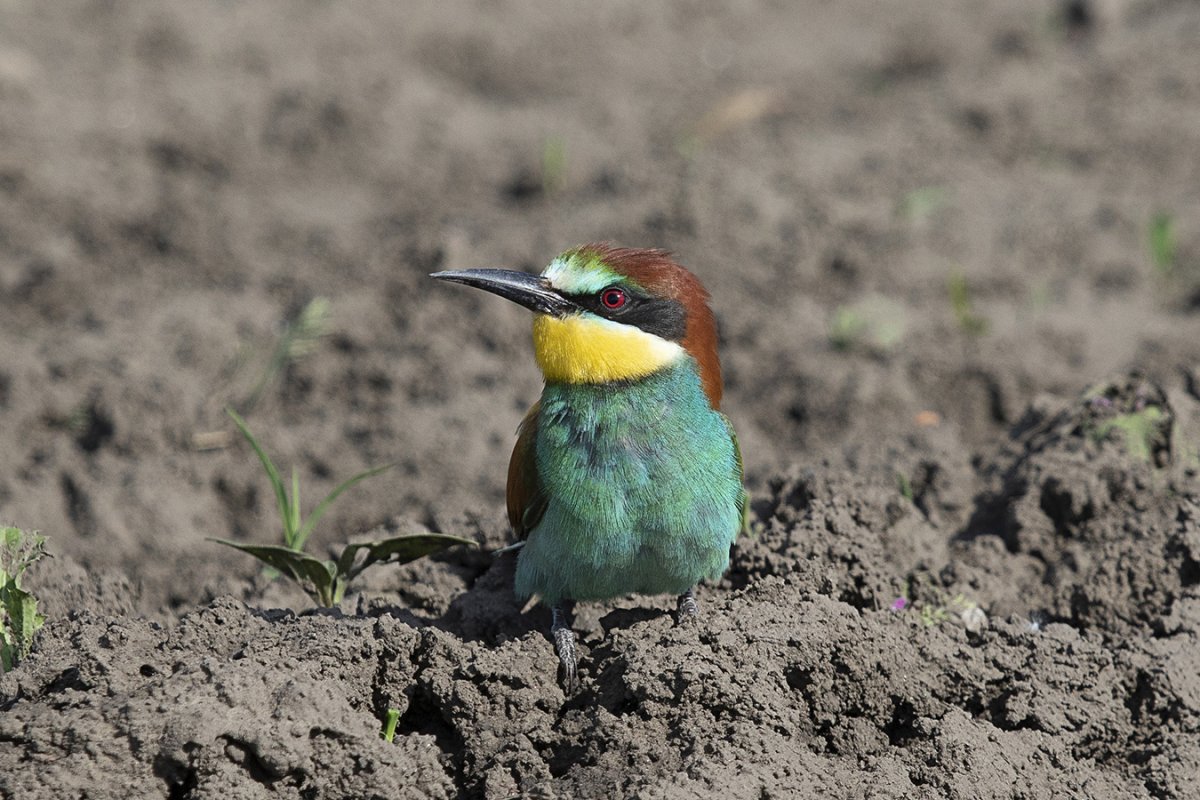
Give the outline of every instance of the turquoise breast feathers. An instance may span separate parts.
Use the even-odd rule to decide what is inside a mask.
[[[730,547],[742,526],[743,488],[736,450],[726,418],[708,404],[694,360],[686,356],[667,369],[637,381],[618,385],[548,383],[543,392],[537,426],[535,460],[548,504],[541,520],[531,531],[519,557],[515,586],[518,597],[540,596],[549,605],[564,600],[604,599],[629,593],[684,593],[702,579],[718,580],[728,566]]]

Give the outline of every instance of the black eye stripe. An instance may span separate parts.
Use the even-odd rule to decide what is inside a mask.
[[[580,307],[600,317],[637,327],[642,330],[670,341],[682,341],[686,333],[686,312],[682,304],[674,300],[651,297],[624,287],[613,287],[609,286],[597,293],[569,295],[569,299]],[[605,293],[613,289],[620,289],[626,298],[624,304],[616,308],[607,307],[603,300]]]
[[[614,319],[623,316],[648,303],[654,303],[654,299],[622,287],[611,286],[594,293],[569,295],[569,299],[577,305],[600,316]],[[605,303],[604,296],[614,290],[620,291],[624,297],[624,303],[616,307],[610,307]]]

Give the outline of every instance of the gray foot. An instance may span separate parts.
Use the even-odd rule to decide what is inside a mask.
[[[694,590],[690,589],[678,597],[676,617],[676,624],[681,625],[691,621],[695,621],[699,615],[699,606],[694,594]]]
[[[557,605],[552,608],[552,626],[551,631],[554,642],[555,650],[559,658],[561,669],[561,679],[564,693],[568,695],[574,694],[578,690],[579,686],[575,645],[575,636],[570,626],[570,615],[567,607]]]

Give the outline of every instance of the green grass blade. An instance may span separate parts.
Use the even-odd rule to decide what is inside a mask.
[[[947,289],[951,306],[957,322],[964,332],[971,336],[980,336],[987,332],[988,323],[986,319],[975,312],[970,288],[966,279],[961,271],[954,271],[948,279]]]
[[[243,419],[231,408],[226,408],[227,414],[232,418],[242,435],[254,450],[267,473],[272,486],[285,527],[285,535],[289,509],[289,504],[283,482],[277,469],[248,428]]]
[[[477,545],[473,540],[444,534],[429,533],[405,535],[372,542],[359,543],[347,545],[338,560],[337,569],[338,573],[347,576],[347,581],[360,573],[372,564],[391,563],[403,564],[455,545]],[[365,552],[365,557],[361,563],[355,564],[359,552]]]
[[[400,713],[399,709],[393,708],[389,708],[386,713],[386,717],[381,734],[384,740],[390,743],[393,741],[398,721],[400,717]]]
[[[316,524],[328,509],[332,502],[345,491],[359,482],[391,468],[394,464],[387,464],[363,471],[343,482],[330,492],[312,512],[304,523],[298,535],[298,549],[303,547]]]
[[[285,529],[284,533],[287,546],[295,550],[303,550],[304,541],[298,537],[301,524],[301,501],[299,475],[297,469],[293,466],[292,473],[292,493],[289,505],[289,513],[285,521]]]
[[[331,588],[330,605],[338,605],[343,601],[348,584],[348,577],[340,573],[335,575]],[[331,561],[331,568],[336,570],[336,566]]]
[[[45,620],[36,610],[37,602],[33,596],[11,584],[5,593],[4,606],[9,619],[14,641],[14,649],[17,659],[23,659],[29,653],[34,635]]]
[[[331,313],[330,301],[323,297],[316,297],[309,302],[296,318],[285,322],[284,329],[273,349],[268,362],[261,375],[245,402],[245,407],[250,410],[256,405],[269,385],[287,365],[312,352],[321,338],[327,334]]]
[[[1152,262],[1161,275],[1170,275],[1176,263],[1177,249],[1172,215],[1165,213],[1158,213],[1151,219],[1148,236]]]
[[[255,545],[214,538],[210,538],[211,541],[239,550],[256,558],[299,583],[314,600],[326,606],[331,605],[328,601],[332,596],[332,589],[335,578],[336,567],[333,563],[323,561],[307,554],[280,545]]]

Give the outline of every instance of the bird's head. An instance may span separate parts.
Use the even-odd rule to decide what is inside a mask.
[[[434,273],[433,278],[474,286],[512,300],[535,312],[533,334],[537,361],[547,382],[604,383],[636,380],[648,376],[687,356],[694,358],[707,396],[713,408],[719,408],[722,390],[715,321],[708,304],[709,295],[697,278],[663,250],[614,247],[606,244],[588,244],[567,251],[555,258],[540,276],[509,270],[475,269]]]

